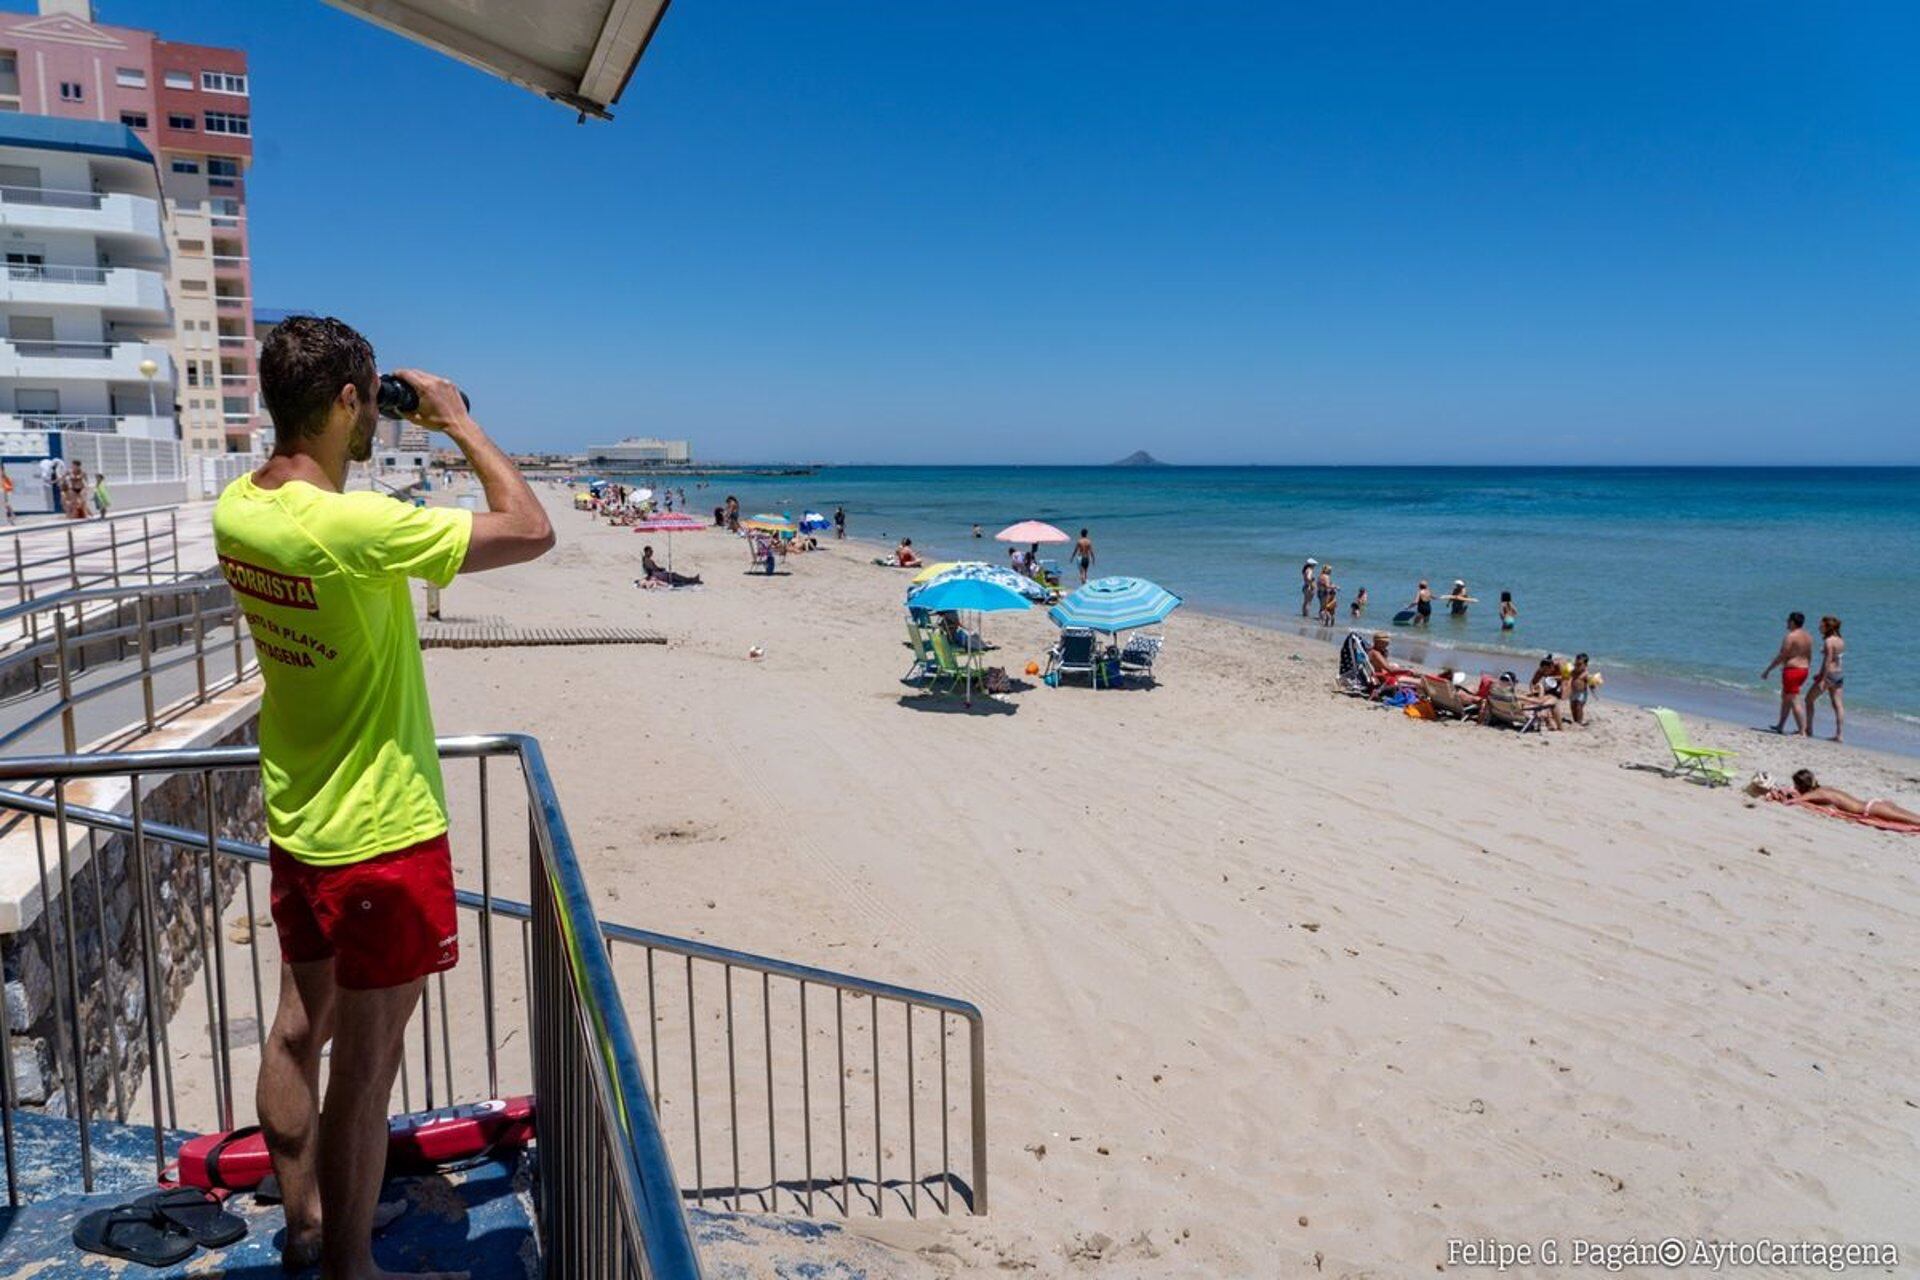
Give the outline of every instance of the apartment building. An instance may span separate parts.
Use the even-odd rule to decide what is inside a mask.
[[[130,130],[118,124],[28,116],[0,116],[0,366],[0,432],[104,432],[174,442],[175,364],[167,345],[172,329],[167,290],[168,261],[154,157]]]
[[[251,449],[260,424],[245,183],[253,149],[247,60],[243,51],[167,41],[148,31],[96,23],[90,0],[40,0],[37,14],[0,13],[0,111],[122,125],[142,140],[157,161],[168,254],[173,326],[165,342],[178,373],[173,402],[186,458]]]

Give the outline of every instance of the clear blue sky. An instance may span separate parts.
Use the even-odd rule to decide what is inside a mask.
[[[471,387],[481,419],[513,447],[570,447],[639,432],[692,437],[698,457],[902,462],[1105,461],[1140,447],[1182,462],[1920,462],[1920,8],[1913,5],[1396,5],[903,3],[677,0],[611,124],[576,125],[563,110],[309,0],[102,0],[101,17],[251,52],[258,153],[251,184],[256,290],[262,305],[337,312],[370,332],[385,363],[435,366]]]

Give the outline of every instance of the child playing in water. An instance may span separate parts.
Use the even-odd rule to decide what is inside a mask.
[[[1502,591],[1500,598],[1499,614],[1502,631],[1506,631],[1514,629],[1517,619],[1517,610],[1513,604],[1511,591]]]
[[[1361,587],[1357,591],[1355,596],[1350,605],[1350,617],[1357,618],[1363,615],[1368,599],[1368,595],[1366,587]]]

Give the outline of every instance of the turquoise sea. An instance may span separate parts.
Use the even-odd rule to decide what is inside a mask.
[[[1151,577],[1199,609],[1289,630],[1299,627],[1299,566],[1308,555],[1334,564],[1344,606],[1359,586],[1370,590],[1369,623],[1384,626],[1424,577],[1443,593],[1458,576],[1481,601],[1461,620],[1436,611],[1429,643],[1480,651],[1487,663],[1519,666],[1529,655],[1585,650],[1608,676],[1614,699],[1661,700],[1746,723],[1772,723],[1775,699],[1759,679],[1791,610],[1840,616],[1848,643],[1848,739],[1920,755],[1920,469],[831,467],[807,477],[718,476],[687,487],[690,507],[707,512],[733,492],[747,511],[847,508],[851,534],[890,541],[904,534],[936,558],[1006,558],[992,532],[1020,518],[1042,518],[1072,533],[1089,527],[1098,550],[1097,572]],[[1501,590],[1512,590],[1521,617],[1517,631],[1502,636],[1495,608]],[[976,521],[988,535],[979,543],[969,535]]]

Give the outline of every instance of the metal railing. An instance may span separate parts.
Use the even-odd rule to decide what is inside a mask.
[[[16,606],[53,592],[149,585],[179,574],[180,560],[177,506],[138,509],[84,521],[49,521],[0,529],[0,596],[10,588]],[[49,543],[51,549],[28,545],[29,541]]]
[[[417,1014],[425,1106],[436,1106],[436,1080],[445,1081],[444,1101],[501,1097],[504,1050],[520,1028],[503,1026],[496,1010],[509,996],[500,979],[500,933],[519,932],[525,1029],[521,1051],[537,1102],[537,1222],[545,1276],[697,1280],[700,1270],[670,1158],[661,1137],[604,938],[537,740],[519,734],[440,739],[441,758],[477,761],[479,888],[459,890],[463,942],[477,937],[480,962],[455,971],[478,982],[477,1007],[451,1016],[447,973],[425,986]],[[76,1121],[81,1182],[93,1186],[92,1121],[98,1107],[124,1120],[134,1104],[144,1066],[157,1173],[166,1161],[163,1128],[178,1128],[190,1072],[172,1069],[198,1056],[173,1047],[158,961],[164,942],[153,883],[185,858],[192,884],[173,910],[191,916],[191,946],[199,961],[212,1080],[212,1123],[229,1130],[236,1120],[234,1019],[221,917],[241,894],[251,922],[258,902],[254,882],[267,857],[264,846],[223,835],[215,776],[258,769],[257,748],[0,759],[0,783],[36,783],[50,794],[0,789],[0,808],[31,824],[41,852],[42,903],[58,911],[58,930],[45,929],[63,1061],[57,1064],[67,1111]],[[138,892],[126,962],[140,988],[133,1045],[123,1044],[110,1017],[105,1028],[86,1026],[83,971],[102,983],[108,1009],[123,1005],[101,884],[102,839],[124,842]],[[524,781],[529,899],[525,904],[495,897],[488,762],[495,757],[515,757]],[[21,1196],[12,1119],[17,1100],[11,1029],[0,1019],[0,1107],[10,1203]],[[198,788],[186,801],[204,816],[198,828],[152,821],[145,814],[156,776]],[[69,803],[69,784],[124,779],[129,807],[125,814]],[[92,921],[82,921],[73,856],[75,827],[92,843]],[[112,1055],[111,1090],[96,1102],[93,1073],[74,1070],[101,1041]],[[255,1030],[267,1025],[260,948],[249,938]],[[50,897],[44,846],[51,841],[57,853],[58,897]],[[481,1036],[483,1052],[455,1054],[454,1026],[464,1041]],[[399,1104],[411,1110],[412,1079],[403,1062]]]
[[[51,188],[8,185],[0,187],[0,203],[19,204],[95,210],[101,208],[107,193],[101,193]]]
[[[9,279],[17,281],[98,285],[107,283],[108,268],[20,263],[7,263],[5,268]]]
[[[144,709],[136,724],[147,733],[155,728],[162,705],[195,706],[249,678],[258,667],[247,655],[247,634],[241,623],[244,611],[226,583],[217,577],[201,577],[154,587],[96,589],[65,593],[0,609],[0,632],[17,625],[25,627],[27,643],[0,653],[0,704],[14,695],[43,693],[50,685],[58,694],[51,704],[21,718],[0,733],[2,750],[58,718],[65,752],[78,750],[77,712],[84,704],[138,684]],[[183,699],[162,699],[155,680],[190,664],[195,670],[192,692]],[[134,668],[78,689],[74,681],[105,662]],[[231,639],[210,643],[210,632],[221,627],[231,627]],[[230,658],[231,674],[210,674]],[[124,717],[116,716],[106,729],[125,725]],[[168,649],[191,650],[167,656]]]
[[[631,954],[636,1020],[645,1017],[656,1108],[682,1168],[691,1156],[690,1200],[733,1208],[816,1213],[816,1193],[841,1217],[863,1209],[884,1217],[889,1199],[917,1218],[923,1206],[950,1215],[958,1191],[963,1212],[988,1212],[984,1022],[979,1009],[967,1001],[610,923],[604,928],[610,955]],[[971,1181],[955,1173],[952,1042],[963,1027],[966,1038],[965,1162]],[[703,1113],[702,1086],[725,1097],[725,1112]],[[818,1064],[830,1066],[833,1082],[820,1088]],[[708,1171],[725,1171],[726,1182],[709,1183]]]

